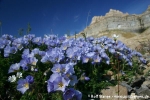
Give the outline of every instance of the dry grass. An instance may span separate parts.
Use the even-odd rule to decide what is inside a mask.
[[[134,33],[125,33],[120,35],[124,36],[123,37],[128,39],[136,36],[136,34]]]

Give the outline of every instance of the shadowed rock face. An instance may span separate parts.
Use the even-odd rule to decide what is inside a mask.
[[[145,80],[144,76],[143,78],[142,76],[141,79],[137,79],[136,81],[131,84],[131,87],[139,87],[137,88],[141,87],[141,86]]]
[[[127,13],[125,13],[125,14],[120,11],[111,9],[110,10],[105,16],[94,16],[92,19],[91,23],[87,28],[83,30],[88,36],[99,33],[104,31],[111,30],[122,30],[132,32],[137,32],[139,33],[144,29],[148,27],[150,27],[150,5],[147,10],[143,13],[139,15],[130,15]]]

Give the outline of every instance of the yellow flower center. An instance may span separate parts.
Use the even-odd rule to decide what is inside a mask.
[[[59,72],[60,72],[60,68],[57,68],[56,71]]]
[[[69,75],[71,74],[66,74],[67,77],[71,76]]]
[[[20,49],[23,47],[20,45],[17,47]]]
[[[90,61],[89,60],[89,58],[86,58],[86,62]]]
[[[99,60],[97,59],[95,59],[95,62],[99,62]]]
[[[65,50],[68,48],[65,46],[64,49]]]
[[[55,60],[58,61],[58,57],[56,57]]]
[[[58,85],[58,87],[63,87],[63,83],[61,81]]]
[[[25,83],[24,86],[25,88],[29,88],[29,84],[27,83]]]
[[[36,62],[32,62],[32,65],[36,65]]]

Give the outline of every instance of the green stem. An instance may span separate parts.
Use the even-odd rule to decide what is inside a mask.
[[[118,70],[118,98],[119,96],[119,91],[120,93],[119,88],[119,84],[120,80],[119,71],[120,70],[119,65],[118,55],[119,56],[118,54],[117,58]],[[119,100],[119,98],[117,99]]]

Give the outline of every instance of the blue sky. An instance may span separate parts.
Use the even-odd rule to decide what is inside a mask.
[[[93,16],[104,16],[109,10],[110,9],[114,9],[122,11],[124,13],[128,12],[130,14],[140,14],[145,11],[150,4],[150,0],[0,0],[0,20],[2,23],[2,33],[5,34],[17,35],[20,28],[24,28],[24,33],[26,33],[27,25],[29,22],[30,24],[32,29],[30,33],[35,35],[38,36],[42,36],[45,34],[58,34],[58,36],[62,36],[67,33],[74,34],[75,32],[79,32],[83,30],[86,26],[88,12],[90,12],[89,15],[88,20],[89,18],[87,25],[89,25]]]

